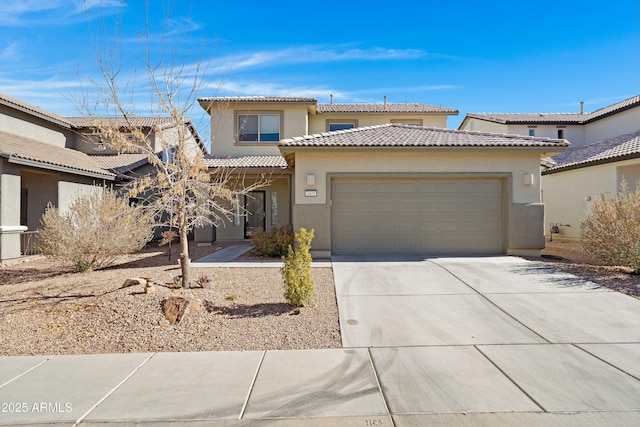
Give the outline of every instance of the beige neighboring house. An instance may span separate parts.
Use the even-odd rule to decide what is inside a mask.
[[[196,229],[196,240],[202,243],[215,239],[234,240],[249,238],[256,229],[268,229],[277,223],[316,229],[312,249],[314,255],[391,254],[449,254],[468,255],[491,254],[538,254],[544,246],[543,207],[540,197],[540,158],[564,152],[569,144],[564,140],[445,129],[448,115],[457,115],[457,110],[421,104],[320,104],[312,98],[258,97],[233,97],[229,98],[201,98],[200,103],[211,115],[213,141],[209,165],[213,168],[226,168],[247,182],[265,175],[270,176],[272,183],[238,201],[238,212],[246,211],[246,215],[215,229]]]
[[[96,191],[103,186],[117,186],[123,181],[144,173],[148,173],[149,163],[146,156],[138,154],[119,154],[111,151],[95,138],[89,119],[63,117],[5,95],[0,95],[0,263],[14,262],[23,256],[35,253],[35,237],[33,233],[40,227],[40,218],[49,203],[64,212],[69,206],[74,197],[83,192]],[[164,118],[140,118],[140,125],[149,131],[149,138],[170,138],[172,131]],[[196,147],[204,148],[194,128],[193,139]],[[184,126],[193,127],[188,121]],[[162,149],[157,154],[162,156]]]
[[[586,218],[594,201],[604,194],[613,195],[618,193],[621,181],[625,179],[633,191],[640,176],[640,94],[589,113],[543,113],[521,114],[469,113],[461,123],[460,129],[487,130],[526,135],[533,133],[537,136],[561,136],[571,142],[571,147],[564,153],[542,160],[542,178],[543,201],[545,205],[545,233],[548,238],[580,239],[580,225]]]

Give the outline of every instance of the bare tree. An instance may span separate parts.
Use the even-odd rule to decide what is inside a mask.
[[[82,92],[79,102],[84,113],[94,118],[95,133],[100,140],[118,152],[146,154],[153,169],[151,173],[132,180],[125,187],[131,195],[141,201],[144,207],[153,212],[159,224],[177,229],[180,242],[180,258],[183,286],[189,286],[191,277],[188,238],[188,234],[193,228],[207,225],[216,226],[238,214],[234,208],[238,197],[266,183],[264,177],[247,186],[236,180],[230,181],[231,171],[220,169],[210,174],[193,136],[193,126],[188,115],[198,106],[197,99],[199,93],[207,87],[211,59],[188,62],[193,53],[184,33],[177,33],[170,27],[171,19],[167,15],[165,29],[158,41],[149,34],[149,3],[147,2],[146,34],[140,44],[144,54],[143,65],[136,64],[133,70],[126,71],[123,64],[131,54],[125,50],[118,22],[116,22],[116,42],[108,42],[105,19],[101,19],[101,25],[95,33],[90,27],[93,47],[100,73],[99,79],[91,79],[93,87]],[[141,117],[165,117],[164,128],[172,129],[171,138],[152,137],[142,124]],[[152,49],[151,44],[161,44],[159,49]],[[142,102],[146,97],[148,104]]]

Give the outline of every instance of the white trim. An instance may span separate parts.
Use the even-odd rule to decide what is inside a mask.
[[[21,233],[28,230],[28,226],[23,226],[19,225],[21,226],[0,226],[0,234]]]

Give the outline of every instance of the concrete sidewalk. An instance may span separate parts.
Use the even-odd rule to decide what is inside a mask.
[[[514,257],[409,259],[400,261],[333,259],[343,343],[343,349],[227,352],[118,354],[113,355],[2,357],[0,363],[0,425],[71,425],[93,426],[128,425],[201,426],[591,426],[638,426],[640,417],[640,300],[607,290],[565,274]]]

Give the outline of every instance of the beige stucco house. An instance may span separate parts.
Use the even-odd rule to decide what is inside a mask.
[[[236,98],[201,98],[200,103],[211,115],[213,141],[209,165],[213,168],[228,168],[247,181],[266,175],[271,177],[271,184],[238,201],[248,212],[242,220],[236,219],[217,228],[196,230],[196,238],[200,243],[218,239],[248,239],[255,229],[268,229],[277,223],[316,229],[312,249],[315,255],[381,254],[537,254],[544,245],[543,214],[540,191],[540,159],[566,150],[568,143],[561,139],[525,137],[445,129],[447,116],[457,114],[457,110],[420,104],[319,104],[313,98],[240,97]]]
[[[550,238],[580,239],[580,224],[586,219],[594,201],[602,195],[615,195],[619,190],[621,181],[625,179],[633,191],[640,176],[640,94],[589,113],[544,113],[522,114],[469,113],[458,128],[494,131],[526,135],[534,133],[538,136],[562,136],[570,141],[571,147],[564,153],[543,160],[541,177],[545,210],[545,233]]]
[[[12,262],[34,250],[33,233],[40,227],[40,218],[49,203],[65,211],[75,196],[86,191],[97,191],[100,187],[116,185],[135,176],[150,172],[146,154],[117,154],[96,138],[91,123],[92,119],[63,117],[5,95],[0,95],[0,263]],[[138,124],[158,146],[170,146],[171,135],[175,132],[165,118],[137,118]],[[184,125],[192,131],[194,147],[205,150],[191,122],[187,121]],[[162,157],[163,151],[160,147],[157,154]],[[110,121],[119,120],[112,118],[102,118]]]

